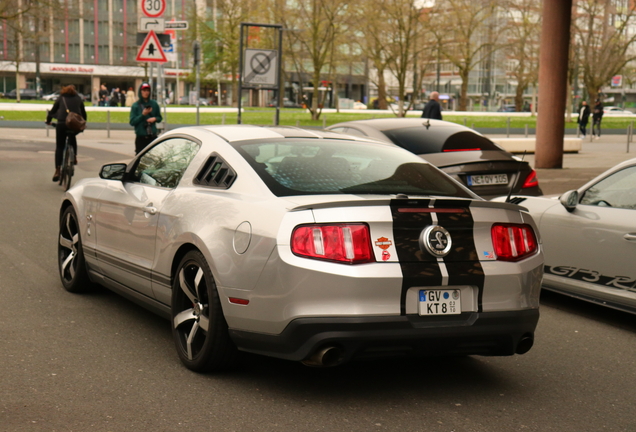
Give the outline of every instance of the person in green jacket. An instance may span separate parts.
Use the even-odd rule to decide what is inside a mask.
[[[141,84],[138,93],[138,100],[132,105],[130,113],[130,125],[134,127],[136,137],[135,142],[135,153],[138,154],[140,152],[157,137],[157,123],[162,121],[160,108],[157,102],[150,97],[151,93],[151,86],[146,82]]]

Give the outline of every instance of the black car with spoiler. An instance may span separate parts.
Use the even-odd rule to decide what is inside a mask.
[[[538,196],[542,194],[536,173],[528,163],[506,151],[487,138],[471,129],[451,122],[417,118],[387,118],[344,122],[329,126],[327,130],[353,135],[362,136],[393,143],[423,158],[454,178],[480,196],[487,199],[509,194],[511,187],[513,194],[520,195]]]

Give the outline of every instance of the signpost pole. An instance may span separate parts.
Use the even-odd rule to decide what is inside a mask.
[[[241,104],[243,87],[243,69],[244,65],[243,56],[243,45],[244,33],[243,35],[245,24],[241,23],[240,29],[239,52],[239,71],[238,99],[238,103],[237,124],[242,124]]]
[[[280,120],[280,114],[281,94],[284,90],[284,86],[285,85],[281,86],[282,74],[281,75],[282,55],[283,31],[282,26],[278,28],[279,36],[279,48],[277,66],[278,73],[277,74],[277,87],[278,87],[277,91],[276,112],[276,124],[278,127]]]

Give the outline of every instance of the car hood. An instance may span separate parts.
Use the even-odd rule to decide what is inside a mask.
[[[503,151],[497,151],[490,150],[486,151],[459,151],[439,153],[431,153],[418,155],[432,164],[440,168],[448,166],[458,165],[470,163],[493,162],[518,162],[518,159],[511,154]]]

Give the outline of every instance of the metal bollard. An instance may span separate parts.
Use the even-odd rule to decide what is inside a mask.
[[[273,117],[273,125],[276,126],[276,114],[274,114]]]
[[[107,137],[110,138],[110,112],[108,109],[107,114]]]
[[[468,118],[464,117],[463,122],[464,126],[467,126],[467,119]]]
[[[627,142],[626,153],[629,153],[630,149],[630,144],[631,136],[633,132],[633,122],[628,126],[627,131]]]
[[[225,125],[226,121],[226,115],[227,114],[223,113],[222,118],[222,123],[220,124]]]
[[[528,138],[528,125],[526,122],[525,127],[525,137]]]
[[[508,117],[507,120],[507,137],[511,136],[510,135],[510,117]]]
[[[475,129],[474,124],[475,123],[471,123],[471,129],[475,130],[473,129]]]
[[[300,120],[296,120],[296,127],[300,127]]]
[[[326,125],[327,119],[326,115],[324,116],[323,117],[323,129],[326,129]]]

